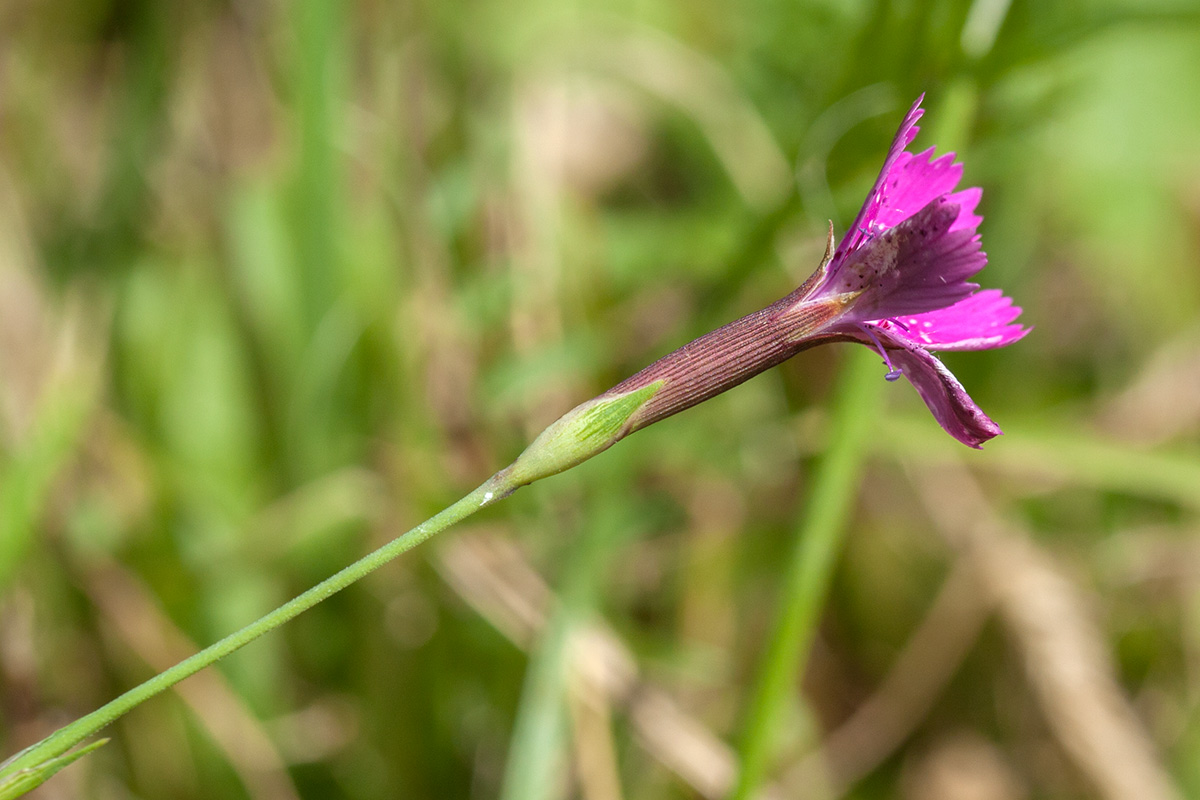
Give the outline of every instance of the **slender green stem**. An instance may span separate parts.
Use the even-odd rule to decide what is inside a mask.
[[[23,769],[32,769],[65,753],[142,702],[158,694],[297,616],[436,534],[507,495],[512,490],[502,471],[474,491],[441,512],[252,623],[134,688],[93,712],[60,729],[45,739],[22,752],[0,768],[0,782]]]
[[[750,800],[762,785],[775,742],[781,715],[786,706],[803,657],[807,654],[841,548],[846,520],[856,494],[872,421],[876,414],[883,381],[877,357],[870,351],[856,349],[850,356],[839,384],[829,447],[817,467],[807,513],[802,521],[785,580],[782,603],[749,707],[741,751],[741,769],[734,800]]]

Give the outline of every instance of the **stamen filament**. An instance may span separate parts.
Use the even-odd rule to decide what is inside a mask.
[[[866,324],[858,323],[858,327],[869,337],[879,352],[889,370],[885,375],[885,380],[889,381],[896,381],[903,373],[901,369],[894,367],[886,350],[871,329]]]

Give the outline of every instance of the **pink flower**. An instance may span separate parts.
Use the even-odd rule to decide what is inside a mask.
[[[921,98],[912,106],[899,129],[875,185],[841,245],[835,249],[831,225],[825,259],[815,274],[781,300],[687,343],[606,392],[576,407],[550,426],[506,472],[513,488],[564,470],[600,452],[628,434],[713,397],[810,347],[833,341],[855,341],[877,348],[888,367],[887,380],[907,377],[943,428],[960,442],[976,448],[1002,431],[973,401],[953,374],[931,353],[937,350],[980,350],[1004,346],[1022,338],[1029,331],[1014,321],[1022,311],[998,290],[982,290],[969,280],[987,264],[976,229],[982,219],[974,213],[982,195],[978,187],[956,191],[963,170],[950,153],[935,159],[933,148],[915,155],[905,150],[917,133]]]
[[[914,155],[905,149],[917,135],[923,95],[910,109],[898,131],[877,180],[843,242],[817,273],[789,297],[794,313],[805,313],[805,309],[838,306],[837,314],[808,335],[823,339],[850,339],[878,348],[889,369],[888,380],[907,376],[944,430],[963,443],[976,448],[1002,431],[973,401],[956,378],[930,351],[979,350],[1009,345],[1025,336],[1029,330],[1014,322],[1021,310],[998,290],[979,291],[978,285],[967,281],[987,264],[976,229],[982,219],[974,213],[982,194],[978,187],[955,191],[963,170],[950,153],[935,159],[933,148]]]

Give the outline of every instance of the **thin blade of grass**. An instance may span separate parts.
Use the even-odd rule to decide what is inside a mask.
[[[845,525],[855,499],[868,442],[884,384],[876,354],[858,349],[848,355],[837,391],[829,446],[816,468],[813,487],[785,575],[781,603],[749,705],[741,746],[742,768],[734,795],[735,800],[754,798],[764,782],[778,734],[783,710],[787,707],[803,658],[808,653],[842,544]]]

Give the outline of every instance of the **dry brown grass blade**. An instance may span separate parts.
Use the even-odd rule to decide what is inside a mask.
[[[982,591],[994,602],[1024,662],[1026,674],[1050,728],[1063,749],[1101,796],[1113,800],[1177,800],[1181,797],[1155,752],[1155,747],[1117,681],[1108,649],[1078,588],[1058,570],[1048,555],[1033,544],[1026,532],[1000,519],[971,475],[964,468],[951,466],[909,470],[920,496],[941,533],[976,562]]]
[[[798,762],[786,772],[781,782],[799,797],[840,797],[855,783],[870,773],[911,735],[954,674],[979,635],[992,607],[978,591],[977,569],[969,558],[958,558],[935,601],[876,691],[842,724],[827,736],[820,749]]]
[[[738,767],[735,752],[697,720],[681,709],[668,693],[640,679],[632,653],[613,633],[597,625],[577,633],[572,642],[572,678],[582,691],[594,693],[625,713],[639,741],[649,754],[687,783],[702,797],[718,800],[731,791]],[[520,648],[527,649],[540,633],[555,597],[540,576],[530,567],[516,545],[496,535],[477,534],[457,536],[440,546],[434,563],[445,580],[473,608]],[[763,794],[764,800],[776,800],[784,795],[772,787]]]
[[[576,767],[582,800],[621,800],[622,795],[617,754],[612,734],[612,711],[610,699],[595,686],[585,681],[574,680],[570,688],[568,699],[572,728]]]
[[[1161,346],[1146,358],[1140,372],[1126,388],[1101,406],[1099,416],[1102,427],[1124,440],[1150,446],[1163,444],[1195,432],[1200,426],[1200,330],[1193,329]]]

